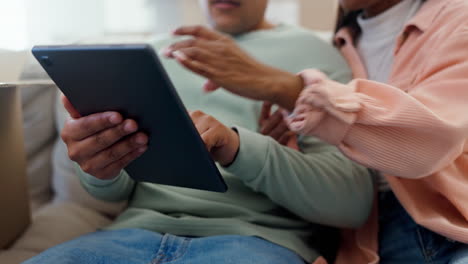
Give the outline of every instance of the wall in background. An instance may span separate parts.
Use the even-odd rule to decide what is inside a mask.
[[[300,11],[299,15],[300,19],[300,24],[306,27],[316,30],[326,31],[333,30],[335,26],[338,7],[338,0],[298,0],[300,7]]]
[[[46,44],[60,42],[70,42],[93,35],[100,34],[105,30],[105,16],[104,15],[106,8],[104,1],[98,0],[29,0],[25,0],[26,4],[28,33],[29,44]]]
[[[19,45],[24,44],[28,42],[27,31],[26,19],[26,15],[25,0],[20,0],[8,1],[2,0],[0,3],[0,9],[2,12],[0,16],[0,48],[9,49],[15,49]]]
[[[166,32],[180,25],[206,23],[196,0],[39,0],[0,0],[0,9],[3,13],[0,17],[0,48],[23,49],[38,44],[54,44],[69,43],[102,35],[111,34],[158,33]],[[269,19],[275,22],[282,22],[302,25],[312,29],[321,30],[329,30],[333,28],[337,0],[270,0],[270,5],[267,15]]]
[[[267,17],[274,22],[282,22],[296,25],[300,23],[299,12],[300,8],[300,4],[299,0],[270,0],[270,4],[267,13]],[[178,0],[179,2],[178,6],[182,7],[182,21],[178,22],[181,24],[202,24],[206,22],[202,12],[196,0]]]
[[[299,25],[315,30],[327,31],[334,29],[338,5],[338,0],[270,0],[270,4],[267,13],[267,17],[274,22],[282,22]],[[192,24],[203,23],[204,20],[196,0],[175,0],[179,2],[178,6],[183,8],[183,21],[187,24]]]
[[[130,32],[147,32],[155,30],[155,25],[160,24],[158,23],[153,23],[156,18],[161,16],[159,13],[164,14],[177,14],[177,4],[173,4],[178,0],[99,0],[93,0],[103,2],[104,10],[102,11],[104,19],[104,31],[109,33]],[[172,23],[175,20],[180,19],[176,16],[168,16],[161,20],[160,23]],[[165,10],[165,12],[157,12],[160,10]],[[156,12],[155,12],[156,5],[158,8]]]

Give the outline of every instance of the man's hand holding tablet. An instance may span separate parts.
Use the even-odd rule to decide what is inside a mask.
[[[106,180],[112,179],[118,176],[119,172],[140,156],[147,150],[148,136],[142,132],[138,132],[138,125],[134,120],[124,119],[118,112],[110,112],[98,113],[82,117],[64,95],[62,101],[71,118],[66,122],[61,135],[68,148],[69,157],[80,165],[83,171],[99,179]],[[233,162],[240,145],[238,134],[233,130],[225,126],[214,118],[200,111],[189,112],[192,120],[207,148],[214,160],[225,166]]]
[[[138,132],[138,125],[134,120],[124,119],[119,113],[115,112],[98,113],[83,117],[79,113],[72,105],[66,97],[62,95],[62,101],[71,118],[66,122],[61,134],[63,140],[67,146],[70,159],[79,164],[83,171],[99,179],[106,180],[112,179],[118,176],[121,170],[123,169],[147,150],[148,137],[144,133]]]

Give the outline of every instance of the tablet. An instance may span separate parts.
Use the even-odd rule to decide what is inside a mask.
[[[117,111],[127,118],[135,119],[141,130],[149,135],[149,143],[147,152],[126,167],[126,171],[134,180],[218,192],[227,192],[227,187],[172,83],[152,47],[145,44],[131,45],[40,46],[33,47],[33,54],[51,78],[79,112],[83,116],[106,111]]]

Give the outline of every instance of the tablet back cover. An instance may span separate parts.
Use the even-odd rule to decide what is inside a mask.
[[[96,46],[66,46],[34,47],[33,52],[35,57],[70,101],[83,116],[106,111],[116,111],[121,113],[124,117],[133,119],[139,124],[140,130],[148,134],[150,139],[148,151],[128,166],[126,170],[134,180],[220,192],[225,192],[227,187],[191,120],[185,108],[153,49],[147,45],[98,45]]]

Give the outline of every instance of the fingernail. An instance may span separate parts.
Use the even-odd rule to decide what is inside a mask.
[[[113,124],[119,124],[121,122],[121,118],[117,115],[116,114],[112,114],[111,116],[110,114],[109,121]]]
[[[213,89],[209,87],[203,87],[203,92],[206,93],[211,93],[217,90],[218,89]]]
[[[160,55],[168,58],[171,57],[172,50],[170,48],[166,47],[167,48],[163,48],[160,52]]]
[[[183,60],[188,60],[188,59],[187,55],[182,52],[179,50],[176,51],[172,53],[174,57],[175,57],[179,59],[185,61]]]
[[[124,126],[124,130],[129,133],[135,132],[137,129],[132,122],[127,122]]]
[[[146,144],[147,142],[147,141],[146,137],[139,135],[141,136],[138,136],[135,140],[137,144],[142,145]]]

